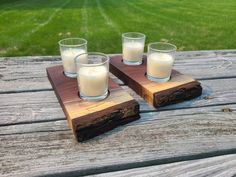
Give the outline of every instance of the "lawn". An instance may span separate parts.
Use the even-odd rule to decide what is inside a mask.
[[[179,50],[199,50],[222,49],[229,49],[236,48],[236,0],[194,0],[196,1],[188,0],[0,0],[0,56],[48,55],[59,55],[57,42],[62,38],[71,37],[80,37],[88,39],[88,47],[90,51],[98,51],[106,53],[121,53],[121,33],[131,31],[137,31],[147,34],[147,39],[146,43],[157,41],[166,41],[176,44]]]

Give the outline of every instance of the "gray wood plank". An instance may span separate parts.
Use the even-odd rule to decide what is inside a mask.
[[[0,144],[0,163],[2,164],[1,171],[1,176],[24,176],[47,175],[55,174],[67,176],[72,175],[76,176],[81,175],[86,175],[133,168],[194,159],[232,153],[236,153],[236,104],[227,106],[233,112],[221,112],[226,106],[214,106],[198,108],[164,111],[158,113],[143,113],[141,119],[111,131],[84,143],[77,143],[73,137],[71,131],[66,129],[67,126],[66,121],[46,122],[31,124],[8,126],[1,127]]]
[[[201,82],[203,90],[202,94],[200,97],[187,101],[185,101],[181,103],[171,105],[163,107],[157,109],[149,105],[139,96],[131,89],[127,87],[122,87],[124,88],[140,103],[141,107],[141,111],[151,111],[149,110],[155,111],[168,110],[175,109],[179,109],[195,107],[201,107],[215,105],[221,104],[236,103],[236,91],[235,93],[236,85],[236,80],[235,78],[232,78],[228,79],[224,79],[202,80]]]
[[[48,121],[52,120],[65,119],[65,116],[59,103],[58,102],[56,97],[53,91],[46,91],[42,92],[33,92],[9,94],[0,94],[0,125],[9,124],[22,123],[33,122]]]
[[[229,51],[179,52],[177,62],[175,67],[184,72],[192,75],[203,80],[205,91],[202,97],[189,102],[163,108],[161,112],[143,113],[140,120],[119,128],[85,143],[79,144],[75,142],[65,120],[64,115],[52,91],[49,83],[46,78],[45,67],[60,63],[55,57],[44,57],[8,58],[0,61],[0,113],[0,120],[1,124],[0,131],[0,173],[4,176],[25,176],[40,175],[57,173],[74,175],[83,174],[91,174],[97,172],[104,172],[112,170],[123,170],[129,168],[153,165],[207,156],[231,153],[236,151],[235,147],[235,104],[227,105],[235,102],[235,62],[236,50]],[[154,110],[148,105],[135,94],[133,95],[140,101],[142,112]],[[7,94],[3,93],[20,92],[24,91],[29,93]],[[225,108],[230,108],[230,112],[225,112],[221,111]],[[133,94],[130,89],[124,87],[129,92]],[[193,109],[182,109],[188,107],[193,107]],[[170,109],[178,109],[180,110],[167,111]],[[231,79],[216,79],[218,78],[233,78]]]
[[[60,64],[61,63],[57,57],[56,58],[52,57],[45,57],[47,58],[41,57],[27,57],[23,58],[9,58],[2,60],[0,60],[0,91],[17,91],[28,90],[37,89],[35,90],[42,89],[51,89],[51,86],[46,77],[46,72],[45,68],[48,67]]]
[[[0,61],[0,93],[5,92],[9,93],[14,92],[19,92],[27,90],[28,91],[41,90],[45,90],[52,89],[51,85],[48,80],[46,72],[46,68],[49,67],[62,64],[59,57],[52,57],[48,56],[50,57],[36,57],[14,58],[8,58]],[[118,83],[123,84],[123,82],[116,78],[114,75],[110,74],[110,78],[111,77]]]
[[[141,113],[141,119],[138,120],[133,123],[129,123],[127,126],[131,125],[132,126],[138,124],[144,124],[154,120],[169,119],[172,117],[175,119],[175,117],[179,117],[183,116],[185,118],[190,115],[193,116],[202,116],[202,115],[210,117],[212,115],[219,117],[223,117],[227,116],[232,117],[236,116],[236,104],[228,104],[230,105],[225,105],[206,107],[195,108],[183,109],[169,110],[157,112],[151,112]],[[46,119],[41,121],[23,122],[22,123],[6,125],[2,124],[0,127],[0,135],[6,135],[17,134],[28,133],[46,131],[52,131],[69,130],[67,122],[65,118],[63,117],[64,118],[52,119]]]
[[[55,95],[53,91],[44,91],[40,92],[30,92],[20,93],[4,94],[0,94],[0,125],[14,124],[31,122],[35,122],[57,120],[63,120],[65,117]],[[150,111],[150,110],[159,112],[164,110],[179,109],[195,107],[201,107],[215,105],[222,105],[231,103],[236,103],[236,94],[235,90],[236,86],[236,79],[221,79],[219,80],[206,80],[202,81],[203,89],[203,93],[201,97],[192,100],[177,104],[157,109],[149,105],[140,97],[132,90],[125,86],[124,89],[132,95],[140,104],[140,108],[142,112]]]
[[[51,89],[51,86],[48,81],[46,75],[45,68],[51,66],[61,64],[60,60],[58,56],[49,56],[47,57],[26,57],[0,58],[0,93],[5,92],[9,93],[10,92],[37,90]],[[204,51],[182,52],[178,52],[176,61],[175,68],[176,69],[186,74],[192,75],[195,78],[200,79],[223,78],[228,78],[236,77],[236,50],[229,50],[227,51]]]
[[[235,175],[236,175],[236,154],[232,154],[234,155],[228,155],[215,157],[189,161],[179,162],[161,165],[138,168],[127,170],[115,172],[105,173],[97,175],[91,175],[91,177],[110,177],[108,176],[117,177],[158,177],[194,177],[203,177],[207,176],[214,177],[231,177]]]

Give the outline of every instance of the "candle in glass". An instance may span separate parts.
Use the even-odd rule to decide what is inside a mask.
[[[67,77],[73,77],[73,78],[77,76],[75,61],[75,57],[80,54],[88,52],[87,51],[87,42],[85,39],[79,38],[67,38],[60,41],[59,42],[60,50],[63,66],[64,72]],[[83,61],[81,58],[81,62],[86,63],[86,58],[85,56]]]
[[[130,33],[126,33],[122,34],[122,42],[123,58],[123,62],[128,65],[138,65],[142,64],[142,58],[144,50],[145,40],[145,35],[141,33],[135,32],[128,32]]]
[[[176,46],[173,45],[168,43],[156,42],[157,43],[152,43],[148,45],[148,49],[147,66],[147,75],[148,79],[157,82],[167,82],[170,78],[172,69],[174,62],[174,55],[176,50]]]
[[[92,101],[98,101],[103,99],[107,97],[108,93],[108,86],[109,66],[109,58],[107,55],[100,53],[87,53],[79,55],[76,57],[77,71],[77,77],[79,89],[80,97],[85,100]],[[86,55],[88,63],[81,63],[81,58],[83,61],[83,59]]]

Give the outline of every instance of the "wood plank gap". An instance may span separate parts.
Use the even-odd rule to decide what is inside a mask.
[[[51,88],[49,89],[37,89],[23,90],[9,91],[0,91],[0,94],[12,94],[19,93],[34,92],[40,92],[49,91],[53,91],[53,89]]]
[[[140,113],[144,113],[157,112],[163,112],[172,110],[176,110],[189,109],[199,108],[208,107],[221,106],[232,105],[236,104],[236,102],[231,102],[229,103],[215,104],[203,106],[195,106],[190,108],[188,107],[172,108],[166,108],[164,107],[160,109],[152,110],[140,110]]]
[[[216,80],[220,79],[218,80],[223,79],[232,79],[236,78],[236,76],[229,76],[225,77],[216,77],[202,78],[195,78],[200,81],[207,80]]]
[[[160,177],[173,176],[177,177],[182,176],[186,176],[186,171],[188,175],[190,177],[205,176],[216,176],[220,177],[224,176],[225,177],[234,177],[236,174],[236,170],[235,166],[236,162],[236,154],[231,154],[229,155],[220,156],[208,158],[189,161],[186,161],[173,163],[161,165],[150,166],[141,168],[137,168],[121,171],[107,173],[97,174],[99,175],[86,176],[89,177],[105,177],[109,176],[118,177],[123,176],[127,177],[132,176],[140,176],[138,177],[147,176],[162,176]]]
[[[233,149],[231,149],[216,151],[191,155],[167,158],[166,158],[155,160],[146,161],[133,163],[120,164],[102,167],[100,168],[90,168],[90,169],[74,171],[59,173],[49,174],[45,176],[50,177],[55,177],[53,176],[62,177],[66,176],[75,177],[80,176],[93,175],[102,173],[113,172],[118,171],[131,169],[136,168],[146,167],[156,165],[160,165],[173,163],[178,162],[195,160],[202,159],[219,156],[224,155],[236,154],[236,148]]]
[[[32,60],[36,62],[39,61],[39,62],[48,61],[61,61],[61,57],[59,56],[22,56],[18,57],[0,57],[0,61],[3,60],[1,61],[6,60],[4,61],[9,60],[27,60],[32,61]]]
[[[0,138],[2,136],[7,136],[18,135],[22,135],[25,134],[23,135],[28,134],[38,133],[42,133],[49,132],[47,133],[54,132],[61,132],[70,131],[68,132],[72,131],[68,128],[69,129],[61,130],[48,130],[36,131],[26,132],[18,133],[4,134],[0,134]]]
[[[55,119],[51,119],[45,120],[31,121],[24,121],[16,123],[2,124],[0,124],[0,127],[12,126],[16,125],[31,124],[43,123],[48,122],[53,122],[57,121],[66,120],[66,118],[59,118]]]

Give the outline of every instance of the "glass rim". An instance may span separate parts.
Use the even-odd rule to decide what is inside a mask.
[[[165,42],[152,42],[154,43],[149,43],[148,46],[148,50],[150,48],[151,49],[158,52],[162,52],[165,53],[172,52],[177,50],[177,47],[173,44]],[[156,44],[164,45],[174,48],[172,49],[157,49],[150,46],[155,45]]]
[[[76,56],[74,60],[76,64],[77,64],[87,67],[99,66],[103,65],[107,63],[109,63],[110,58],[109,57],[108,55],[100,52],[84,52],[86,53],[82,53]],[[77,61],[79,56],[83,56],[81,55],[99,55],[104,57],[105,59],[106,60],[100,63],[86,64],[88,63],[80,63]]]
[[[85,45],[87,45],[87,40],[83,38],[63,38],[65,39],[60,39],[62,40],[58,41],[59,46],[70,47],[77,47]],[[62,42],[66,41],[67,40],[79,40],[84,42],[81,44],[63,44]]]
[[[130,39],[142,39],[146,37],[146,35],[142,33],[138,32],[125,32],[127,33],[123,33],[122,36],[122,37]],[[129,34],[137,34],[141,36],[142,37],[133,37],[125,36]]]

